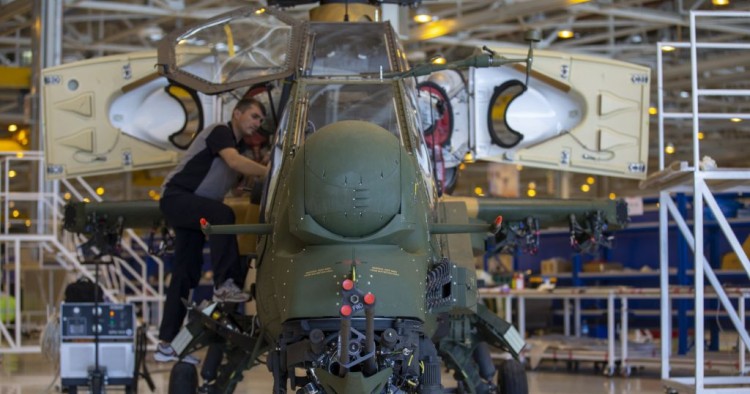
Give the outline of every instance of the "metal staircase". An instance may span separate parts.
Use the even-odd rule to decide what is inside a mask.
[[[724,285],[718,278],[704,254],[704,208],[706,204],[750,278],[750,262],[730,224],[720,208],[714,193],[727,190],[740,190],[750,184],[750,168],[718,168],[709,160],[701,159],[699,131],[707,120],[729,120],[733,118],[750,120],[750,113],[733,112],[721,113],[711,113],[701,112],[699,106],[701,99],[706,97],[739,96],[750,98],[750,89],[708,89],[701,86],[698,77],[700,73],[711,72],[699,62],[707,56],[699,56],[700,52],[721,50],[750,51],[749,37],[742,37],[742,41],[733,43],[698,42],[696,38],[702,24],[733,23],[750,20],[750,12],[700,12],[692,11],[690,15],[690,42],[662,42],[657,45],[659,133],[659,173],[649,178],[648,183],[660,187],[660,257],[661,309],[661,376],[667,387],[680,392],[686,390],[698,393],[732,393],[747,392],[750,382],[750,377],[744,376],[750,369],[745,366],[745,352],[750,346],[750,340],[744,320],[738,316],[737,309],[745,309],[745,299],[741,298],[737,306],[733,305],[727,296]],[[669,253],[675,246],[669,244],[668,229],[670,215],[693,252],[695,315],[694,325],[696,342],[694,357],[695,377],[675,377],[670,367],[671,345],[669,338],[672,331],[671,311],[672,307],[669,295]],[[740,376],[705,376],[705,353],[703,343],[705,336],[704,296],[708,291],[715,292],[739,335]],[[665,87],[663,81],[664,68],[663,49],[668,46],[690,52],[691,78],[692,111],[688,112],[665,112]],[[665,120],[683,119],[692,121],[692,163],[677,163],[665,167],[664,159],[665,137]],[[675,192],[687,192],[692,194],[693,223],[691,227],[678,208],[673,198]],[[704,287],[706,279],[711,287]]]
[[[65,196],[75,201],[101,201],[101,199],[83,178],[45,182],[43,173],[44,165],[43,153],[38,151],[20,152],[0,152],[0,171],[2,215],[2,231],[0,241],[3,250],[0,268],[0,353],[22,353],[39,352],[38,339],[24,334],[32,332],[45,323],[62,301],[65,284],[82,276],[94,281],[94,267],[84,263],[78,247],[86,241],[85,237],[62,230],[63,209],[66,203]],[[125,229],[120,245],[122,253],[112,258],[112,264],[101,265],[99,279],[106,299],[111,302],[130,303],[136,305],[140,321],[149,327],[148,336],[152,344],[156,343],[156,328],[161,320],[164,296],[164,269],[162,260],[156,256],[147,256],[156,266],[157,275],[149,276],[146,258],[149,248],[139,235],[131,229]],[[23,300],[40,293],[44,310],[36,310]],[[16,184],[22,178],[27,181],[37,175],[30,183],[35,191],[20,191]],[[55,283],[53,272],[63,270],[66,274],[62,285]],[[44,273],[48,274],[46,286],[43,282]],[[29,175],[30,170],[39,174]]]

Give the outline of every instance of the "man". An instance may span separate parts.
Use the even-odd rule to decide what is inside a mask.
[[[166,178],[160,202],[160,208],[168,223],[175,231],[175,253],[170,284],[167,293],[159,335],[160,343],[154,356],[156,361],[164,362],[178,360],[177,354],[170,344],[179,331],[186,314],[186,309],[180,299],[188,297],[190,290],[198,285],[201,274],[205,236],[200,229],[200,221],[203,217],[211,224],[234,224],[235,218],[232,209],[221,201],[237,181],[238,173],[248,176],[265,176],[268,168],[240,154],[244,149],[243,138],[257,132],[266,115],[265,107],[256,98],[241,99],[234,108],[230,123],[209,126],[197,136],[178,165]],[[214,300],[218,302],[246,302],[250,297],[240,289],[245,271],[240,264],[236,235],[216,235],[209,237],[211,261],[214,281]],[[182,361],[197,364],[198,360],[192,356],[187,356]]]

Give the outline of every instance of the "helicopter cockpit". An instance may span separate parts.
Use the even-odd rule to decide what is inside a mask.
[[[346,40],[342,40],[342,23],[311,23],[309,27],[309,34],[312,40],[307,53],[308,59],[305,71],[305,77],[314,77],[318,76],[331,77],[358,76],[362,74],[374,74],[395,71],[396,67],[389,57],[389,31],[385,24],[368,22],[364,23],[357,23],[349,22],[346,27]]]

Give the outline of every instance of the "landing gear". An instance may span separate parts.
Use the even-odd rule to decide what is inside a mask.
[[[499,394],[528,394],[528,383],[525,369],[522,363],[514,359],[509,359],[501,362],[501,363],[498,367],[498,377],[497,386]]]
[[[193,394],[197,393],[198,385],[198,375],[195,366],[191,364],[183,362],[177,362],[172,369],[170,377],[168,392],[170,394]]]

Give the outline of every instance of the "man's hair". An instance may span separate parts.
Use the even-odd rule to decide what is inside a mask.
[[[258,107],[261,111],[264,117],[267,116],[266,109],[262,102],[254,98],[242,98],[236,105],[234,109],[244,113],[249,108],[254,105]]]

